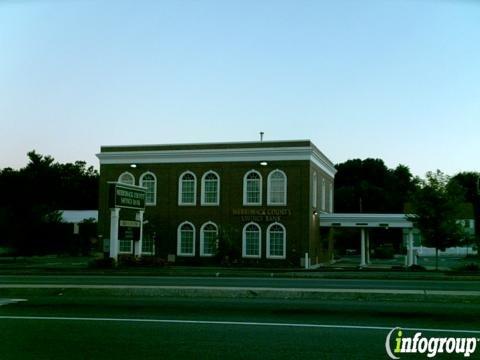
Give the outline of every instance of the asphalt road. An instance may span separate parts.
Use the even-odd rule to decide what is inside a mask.
[[[21,359],[263,359],[386,359],[385,340],[390,329],[398,326],[404,328],[404,333],[413,335],[417,329],[428,336],[480,337],[480,309],[478,305],[387,303],[350,301],[336,302],[296,300],[229,299],[115,298],[111,297],[91,298],[56,297],[33,297],[17,303],[0,302],[0,356],[2,360]],[[426,355],[416,357],[407,354],[401,359],[426,358]],[[470,358],[479,358],[480,349]]]
[[[252,287],[292,288],[361,289],[392,289],[433,290],[455,290],[480,291],[480,281],[452,281],[430,280],[382,280],[340,279],[307,279],[243,277],[179,277],[167,276],[163,277],[153,276],[36,276],[23,276],[0,276],[0,285],[13,284],[21,284],[92,285],[133,285],[156,286],[203,286],[226,287]]]

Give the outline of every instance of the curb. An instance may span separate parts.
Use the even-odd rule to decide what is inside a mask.
[[[383,289],[339,289],[281,288],[243,287],[173,286],[97,285],[24,285],[0,285],[0,297],[23,296],[52,296],[79,297],[86,296],[158,297],[187,298],[225,298],[229,299],[242,298],[287,299],[336,300],[380,301],[437,302],[455,303],[459,302],[480,303],[480,291],[458,291]]]

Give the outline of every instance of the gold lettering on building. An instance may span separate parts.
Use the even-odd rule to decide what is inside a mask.
[[[291,216],[293,212],[289,209],[265,208],[236,208],[231,210],[234,216],[240,216],[243,223],[244,222],[281,222],[282,217]]]

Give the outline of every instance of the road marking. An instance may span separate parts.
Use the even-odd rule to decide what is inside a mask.
[[[0,299],[0,306],[2,306],[14,303],[27,301],[27,299]]]
[[[289,327],[308,328],[321,328],[344,329],[369,330],[391,330],[393,327],[379,326],[345,325],[325,324],[293,323],[250,322],[230,321],[195,320],[161,319],[122,318],[104,318],[82,317],[58,317],[36,316],[0,316],[0,319],[21,320],[46,320],[69,321],[93,321],[116,322],[128,322],[151,323],[182,324],[215,325],[251,326]],[[414,331],[440,332],[480,334],[480,330],[441,329],[431,328],[414,328],[402,327],[403,330]]]

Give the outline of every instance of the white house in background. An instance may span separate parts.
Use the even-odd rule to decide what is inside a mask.
[[[414,245],[413,248],[419,256],[434,256],[436,252],[435,248],[422,246],[421,243],[422,238],[419,229],[413,229],[413,241]],[[448,256],[464,256],[468,255],[477,254],[479,250],[472,246],[462,246],[460,247],[452,247],[448,248],[444,251],[439,251],[439,256],[447,255]],[[457,221],[464,226],[467,234],[473,236],[475,235],[474,220],[472,219],[462,219]],[[408,233],[404,230],[404,242],[406,245]]]
[[[74,229],[73,233],[78,235],[79,231],[79,224],[86,220],[93,220],[98,223],[98,210],[59,210],[61,217],[62,221],[66,223],[70,223],[74,225]]]

